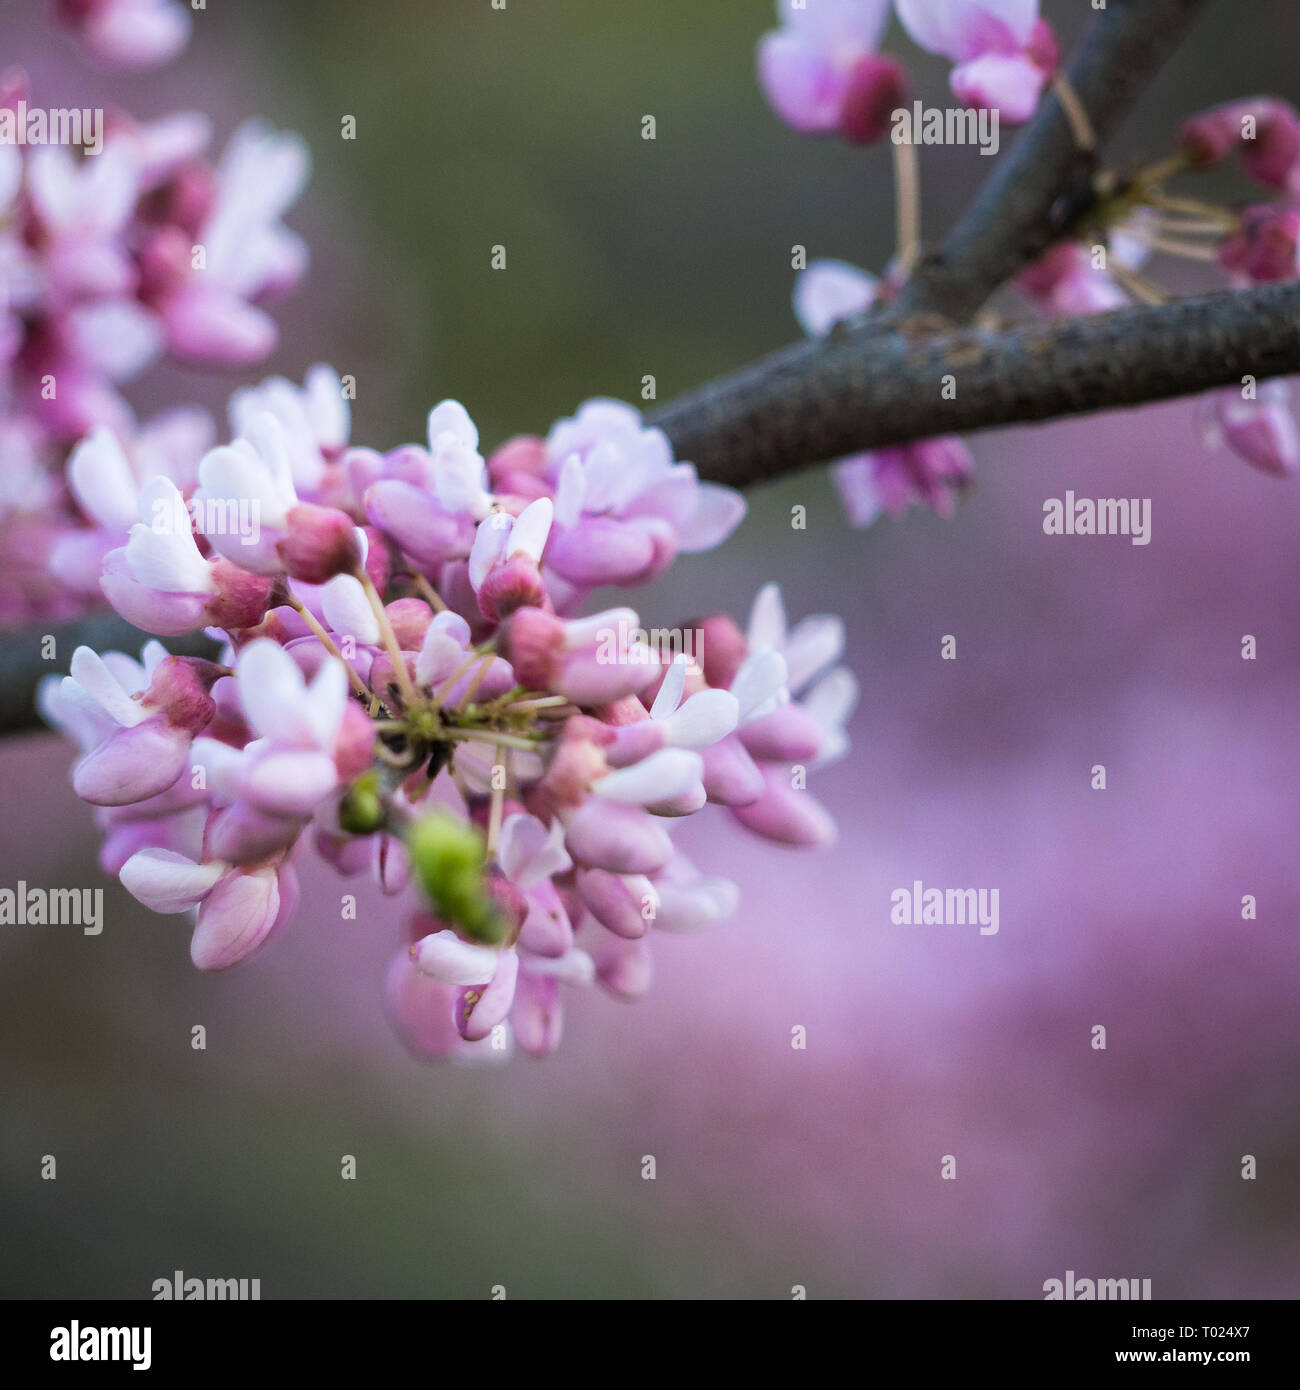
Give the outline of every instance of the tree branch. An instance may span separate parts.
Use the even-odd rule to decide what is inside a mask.
[[[938,315],[956,323],[970,318],[995,290],[1066,234],[1093,205],[1096,154],[1079,151],[1058,97],[1048,92],[1031,120],[940,248],[923,262],[890,309],[891,318],[914,314]],[[1185,32],[1206,0],[1108,0],[1069,63],[1065,75],[1083,105],[1100,145],[1111,136]]]
[[[928,345],[907,338],[970,318],[991,294],[1075,226],[1095,203],[1096,152],[1080,152],[1058,97],[1050,93],[939,250],[925,257],[894,302],[815,343],[800,343],[659,408],[650,419],[667,432],[679,456],[694,461],[703,476],[741,486],[853,451],[930,435],[1103,408],[1108,404],[1092,387],[1104,380],[1104,364],[1087,362],[1088,334],[1076,346],[1088,383],[1052,382],[1050,362],[1035,360],[1024,414],[1008,413],[1016,394],[1010,372],[1024,366],[1022,344],[1033,343],[1046,355],[1052,342],[1042,329],[1019,329],[998,337],[939,337]],[[1203,5],[1205,0],[1112,0],[1087,32],[1066,74],[1100,142],[1114,130]],[[938,400],[938,378],[974,352],[983,366],[978,380],[996,391],[983,409],[971,397],[981,388],[969,374],[962,381],[960,410]],[[1166,371],[1145,372],[1137,395],[1131,378],[1113,383],[1122,393],[1108,403],[1121,406],[1204,389],[1190,383],[1180,392]],[[1133,329],[1159,333],[1156,318],[1138,316]],[[1234,378],[1228,372],[1206,383],[1203,363],[1198,380],[1213,386]],[[1063,340],[1075,341],[1064,325],[1057,327]],[[1277,372],[1300,370],[1294,362]]]
[[[703,477],[741,487],[844,455],[915,439],[1135,405],[1239,383],[1244,375],[1266,378],[1300,372],[1300,283],[1290,282],[1237,292],[1227,291],[1073,320],[1038,322],[998,333],[969,329],[915,338],[898,329],[799,343],[665,408],[655,416],[681,458],[693,460]],[[955,399],[943,400],[940,387],[945,376],[955,379]]]

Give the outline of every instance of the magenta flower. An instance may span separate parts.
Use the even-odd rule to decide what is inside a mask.
[[[190,955],[197,969],[221,970],[241,961],[264,944],[274,931],[292,917],[299,895],[296,873],[284,857],[260,865],[239,867],[215,859],[197,863],[176,852],[158,848],[138,850],[121,868],[121,883],[142,903],[159,913],[178,913],[196,908]]]
[[[1279,98],[1261,97],[1218,105],[1189,119],[1182,128],[1180,146],[1196,168],[1211,168],[1236,151],[1240,156],[1243,169],[1250,177],[1267,186],[1294,195],[1300,194],[1300,115],[1290,103]]]
[[[129,68],[141,68],[159,65],[172,59],[186,46],[191,30],[191,17],[187,6],[180,0],[55,0],[54,9],[61,22],[76,33],[92,55],[108,65]]]
[[[1039,16],[1039,0],[895,0],[899,19],[911,38],[925,50],[949,58],[954,64],[950,79],[953,94],[966,105],[997,110],[1003,120],[1016,125],[1030,119],[1044,87],[1056,72],[1059,57],[1052,31]]]
[[[759,81],[772,108],[793,129],[806,133],[838,133],[856,143],[870,143],[888,131],[891,112],[907,99],[907,77],[898,62],[876,52],[889,20],[890,0],[816,0],[808,5],[778,0],[777,13],[781,27],[760,39],[757,56]]]
[[[1248,207],[1239,211],[1239,229],[1224,240],[1219,247],[1219,263],[1239,280],[1248,283],[1267,283],[1293,279],[1300,271],[1300,260],[1297,253],[1300,242],[1300,208],[1265,204]]]
[[[1202,415],[1205,438],[1209,446],[1225,445],[1252,466],[1272,476],[1287,477],[1300,473],[1300,435],[1290,403],[1289,384],[1282,380],[1273,380],[1259,384],[1254,398],[1248,398],[1236,387],[1215,392],[1206,398],[1206,410]]]
[[[184,770],[194,737],[209,723],[216,708],[208,692],[220,672],[209,662],[168,656],[158,643],[148,644],[142,667],[119,655],[110,663],[85,646],[73,652],[70,675],[44,695],[46,714],[80,741],[84,753],[72,776],[76,794],[95,805],[118,806],[142,801],[168,789]]]
[[[744,498],[732,488],[700,481],[692,464],[674,461],[671,446],[662,431],[644,426],[639,411],[621,402],[601,399],[586,402],[575,417],[557,422],[546,441],[545,481],[554,489],[554,522],[544,559],[548,567],[581,593],[605,584],[636,585],[661,574],[679,553],[695,553],[715,547],[732,533],[746,512]]]
[[[197,244],[205,250],[202,266],[193,265],[188,244],[175,239],[171,255],[165,242],[154,242],[161,249],[152,268],[150,298],[163,323],[169,348],[182,359],[243,365],[264,359],[278,340],[275,323],[258,304],[292,287],[306,270],[307,252],[302,240],[282,226],[279,220],[300,194],[309,176],[310,160],[305,144],[296,135],[277,133],[260,121],[248,121],[234,134],[216,170],[212,206],[197,231]]]

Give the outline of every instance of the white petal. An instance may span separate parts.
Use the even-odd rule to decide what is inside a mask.
[[[770,582],[761,588],[755,598],[750,615],[747,634],[748,649],[752,653],[766,647],[780,651],[784,645],[786,634],[786,620],[779,585]]]
[[[413,958],[418,971],[448,984],[465,986],[489,983],[497,967],[499,952],[493,948],[464,941],[448,928],[422,938],[415,946]]]
[[[822,259],[812,262],[796,279],[794,293],[794,312],[799,324],[809,336],[819,337],[827,333],[836,322],[862,313],[875,302],[878,283],[873,276],[843,261]]]
[[[442,402],[431,411],[428,417],[428,439],[431,452],[436,453],[441,442],[454,442],[472,451],[478,449],[479,433],[467,411],[460,402],[449,399]]]
[[[201,768],[209,797],[220,803],[235,800],[242,792],[244,775],[250,759],[250,750],[255,753],[265,746],[264,741],[254,740],[241,750],[213,738],[199,737],[191,744],[190,761],[191,772]]]
[[[678,528],[678,549],[684,553],[696,553],[713,548],[728,538],[744,518],[748,506],[744,496],[732,488],[717,484],[701,483],[696,489],[696,506],[688,522]]]
[[[332,659],[323,663],[307,687],[306,713],[319,747],[331,752],[339,734],[348,698],[349,680],[341,662]]]
[[[304,382],[304,393],[306,409],[316,441],[321,446],[330,449],[343,448],[350,436],[350,403],[344,394],[340,377],[335,370],[324,364],[315,364],[307,373]]]
[[[595,968],[593,959],[585,950],[574,947],[561,957],[545,957],[529,953],[521,966],[529,974],[557,979],[560,983],[585,986],[591,984],[595,978]]]
[[[125,453],[116,435],[105,426],[100,426],[76,446],[68,462],[68,483],[82,509],[102,525],[125,533],[140,516],[137,485]]]
[[[651,718],[661,720],[665,719],[678,709],[682,699],[688,662],[685,654],[678,654],[671,662],[650,710]]]
[[[416,678],[419,683],[427,686],[448,676],[465,658],[470,638],[469,623],[460,615],[447,610],[436,615],[427,630],[416,660]]]
[[[219,861],[199,865],[174,851],[158,848],[148,848],[135,852],[123,865],[119,874],[120,881],[127,890],[142,903],[159,913],[181,912],[199,902],[231,866]]]
[[[490,514],[478,525],[468,560],[468,577],[476,593],[483,584],[494,565],[504,558],[514,525],[514,519],[507,513],[498,511]]]
[[[145,587],[165,592],[186,593],[211,593],[216,587],[208,562],[203,558],[192,532],[190,514],[179,491],[170,479],[160,476],[151,480],[141,492],[140,507],[146,519],[132,526],[126,549],[126,561],[133,577]]]
[[[594,783],[592,789],[595,794],[619,801],[643,805],[651,805],[672,799],[692,789],[701,780],[703,765],[698,754],[683,749],[667,748],[658,751],[629,767],[612,772]]]
[[[586,499],[586,475],[581,460],[576,453],[567,457],[561,466],[554,499],[554,522],[567,528],[575,526],[580,519]]]
[[[350,575],[338,575],[320,588],[321,611],[330,630],[341,635],[350,635],[361,645],[376,645],[381,637],[376,617],[360,581]]]
[[[663,720],[669,744],[679,748],[702,748],[710,746],[733,731],[739,722],[739,702],[732,692],[716,689],[708,689],[695,693],[677,710]]]
[[[502,825],[499,840],[498,861],[505,876],[519,887],[525,890],[571,867],[572,861],[564,845],[563,827],[557,818],[548,830],[539,819],[527,814],[517,813],[506,818]]]
[[[203,501],[238,502],[246,499],[259,507],[262,527],[278,530],[284,526],[287,511],[294,501],[286,499],[266,463],[246,439],[238,439],[228,446],[221,446],[208,452],[199,463],[200,486],[195,497]]]
[[[782,649],[787,665],[787,685],[792,692],[798,692],[819,672],[835,663],[843,653],[845,639],[844,622],[838,617],[833,615],[815,615],[804,619],[791,630]]]
[[[243,648],[237,659],[236,680],[245,716],[253,730],[260,737],[296,742],[303,740],[311,725],[303,717],[305,694],[303,675],[292,656],[276,642],[268,638],[258,638]]]
[[[121,727],[134,727],[149,716],[139,702],[133,699],[97,653],[88,647],[82,646],[75,650],[70,663],[70,680],[84,691],[110,717]]]
[[[672,932],[690,932],[730,918],[739,904],[740,890],[734,882],[720,877],[698,879],[687,883],[662,882],[656,885],[659,895],[659,904],[654,923],[658,929]]]
[[[763,648],[753,653],[743,661],[731,685],[731,692],[737,697],[740,723],[744,723],[772,712],[788,701],[787,672],[785,660],[779,652],[770,648]]]
[[[524,554],[539,563],[549,535],[554,513],[554,506],[550,498],[542,497],[526,506],[516,520],[510,534],[507,556]]]
[[[815,765],[821,766],[842,756],[848,751],[849,741],[844,729],[858,702],[859,690],[857,681],[850,668],[840,667],[829,673],[811,690],[801,703],[823,729],[824,741]]]

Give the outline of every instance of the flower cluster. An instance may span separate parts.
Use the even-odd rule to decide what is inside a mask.
[[[740,494],[705,482],[630,405],[595,399],[540,438],[516,437],[485,458],[471,417],[452,400],[429,413],[427,442],[382,452],[350,445],[348,398],[337,375],[317,366],[301,388],[275,378],[231,401],[234,441],[204,451],[191,481],[165,469],[144,480],[109,430],[93,432],[72,455],[69,484],[93,524],[79,535],[82,558],[98,556],[102,590],[116,610],[145,631],[167,637],[204,630],[223,648],[210,659],[170,656],[152,640],[140,659],[78,648],[67,677],[46,679],[41,709],[81,747],[73,787],[97,812],[106,835],[101,864],[157,912],[194,912],[191,958],[202,969],[221,969],[250,955],[293,917],[301,861],[313,852],[345,875],[367,873],[399,903],[405,934],[388,976],[389,1009],[403,1038],[418,1055],[551,1051],[561,1035],[561,987],[595,982],[628,997],[648,986],[650,930],[688,931],[730,915],[738,902],[735,885],[698,872],[675,846],[670,827],[714,801],[755,834],[796,847],[827,843],[834,825],[804,784],[807,770],[842,754],[856,683],[838,663],[845,636],[837,618],[811,617],[789,629],[774,585],[760,592],[746,633],[723,614],[648,634],[628,607],[578,616],[596,588],[644,584],[682,553],[711,549],[734,531],[745,511]]]
[[[56,544],[78,518],[60,482],[68,445],[95,427],[110,431],[141,477],[163,471],[185,477],[214,438],[215,426],[200,412],[186,409],[141,426],[120,389],[163,356],[198,365],[248,365],[264,360],[276,343],[277,330],[264,305],[296,284],[306,267],[306,247],[280,220],[302,189],[310,164],[302,141],[252,120],[240,127],[215,165],[204,156],[211,134],[206,116],[183,113],[142,125],[116,113],[106,117],[101,149],[84,152],[59,144],[0,144],[0,548],[0,624],[76,612],[84,601],[76,582],[66,583]],[[13,114],[25,108],[28,86],[20,73],[0,78],[0,107]]]

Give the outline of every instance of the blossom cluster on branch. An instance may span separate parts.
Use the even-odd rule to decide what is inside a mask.
[[[42,712],[81,746],[73,786],[97,811],[105,834],[102,867],[158,912],[197,911],[191,953],[199,968],[220,969],[247,957],[293,917],[303,857],[314,853],[345,875],[367,873],[398,902],[408,939],[389,972],[389,1004],[400,1033],[419,1054],[552,1050],[561,1035],[561,985],[601,984],[632,997],[648,985],[648,931],[686,931],[729,916],[739,896],[733,884],[695,869],[672,841],[672,824],[716,802],[752,832],[791,846],[825,844],[834,825],[803,782],[807,770],[842,754],[856,683],[840,666],[843,625],[828,615],[787,627],[777,588],[761,591],[745,633],[723,614],[648,633],[628,607],[577,617],[596,588],[644,584],[683,554],[712,548],[733,532],[745,509],[739,493],[701,481],[630,405],[593,400],[542,438],[518,437],[484,458],[475,426],[461,404],[446,400],[429,414],[427,443],[382,452],[348,445],[348,409],[340,379],[322,366],[298,389],[279,379],[237,396],[231,411],[241,433],[202,456],[190,497],[165,473],[139,484],[112,432],[101,428],[77,449],[70,472],[83,509],[95,518],[104,594],[131,623],[163,637],[207,629],[226,645],[218,660],[172,656],[155,640],[135,659],[78,648],[68,676],[46,678]]]
[[[147,125],[113,116],[100,151],[0,148],[0,620],[66,612],[103,599],[151,639],[136,656],[77,648],[67,676],[45,679],[41,712],[80,747],[72,783],[104,829],[101,866],[151,909],[191,916],[194,964],[219,970],[251,956],[295,916],[302,870],[317,859],[390,895],[401,936],[386,982],[390,1016],[419,1056],[546,1055],[560,1041],[563,987],[593,984],[632,998],[649,985],[651,931],[687,931],[732,915],[739,890],[683,855],[671,829],[713,802],[750,832],[791,847],[827,844],[835,826],[806,785],[807,772],[845,753],[857,683],[840,661],[844,625],[825,614],[788,626],[777,586],[759,591],[745,629],[718,612],[647,632],[630,606],[585,612],[598,590],[635,588],[728,539],[745,515],[741,494],[703,479],[631,405],[594,398],[541,437],[519,436],[486,453],[466,408],[445,400],[429,413],[424,441],[379,450],[351,443],[352,382],[325,365],[235,392],[224,444],[206,413],[180,409],[140,425],[118,388],[162,355],[241,367],[264,359],[276,337],[263,305],[302,276],[306,250],[281,221],[308,172],[302,144],[256,123],[241,129],[216,167],[205,162],[206,122],[185,115]],[[1162,296],[1145,265],[1155,255],[1180,255],[1217,266],[1233,285],[1294,278],[1300,221],[1300,119],[1285,102],[1263,98],[1204,111],[1186,124],[1171,155],[1133,173],[1096,172],[1088,211],[1015,285],[1034,310],[1059,319]],[[918,46],[949,61],[954,98],[1015,125],[1053,94],[1082,155],[1095,159],[1091,128],[1033,0],[780,0],[780,28],[758,43],[758,75],[775,111],[797,130],[867,143],[884,137],[909,89],[905,67],[878,50],[891,11]],[[922,261],[916,156],[895,137],[900,246],[882,278],[825,258],[800,270],[794,310],[806,333],[821,338],[903,296]],[[851,519],[859,526],[918,502],[946,515],[974,475],[967,446],[951,434],[841,459],[833,472]],[[136,66],[170,57],[186,40],[190,17],[170,0],[65,0],[55,11],[100,59]],[[1217,394],[1209,408],[1214,433],[1266,472],[1300,469],[1300,446],[1281,384]],[[1233,208],[1167,191],[1168,182],[1234,157],[1270,198]],[[213,659],[169,654],[162,640],[203,633],[220,649]],[[26,102],[26,82],[13,75],[0,88],[0,112]]]

